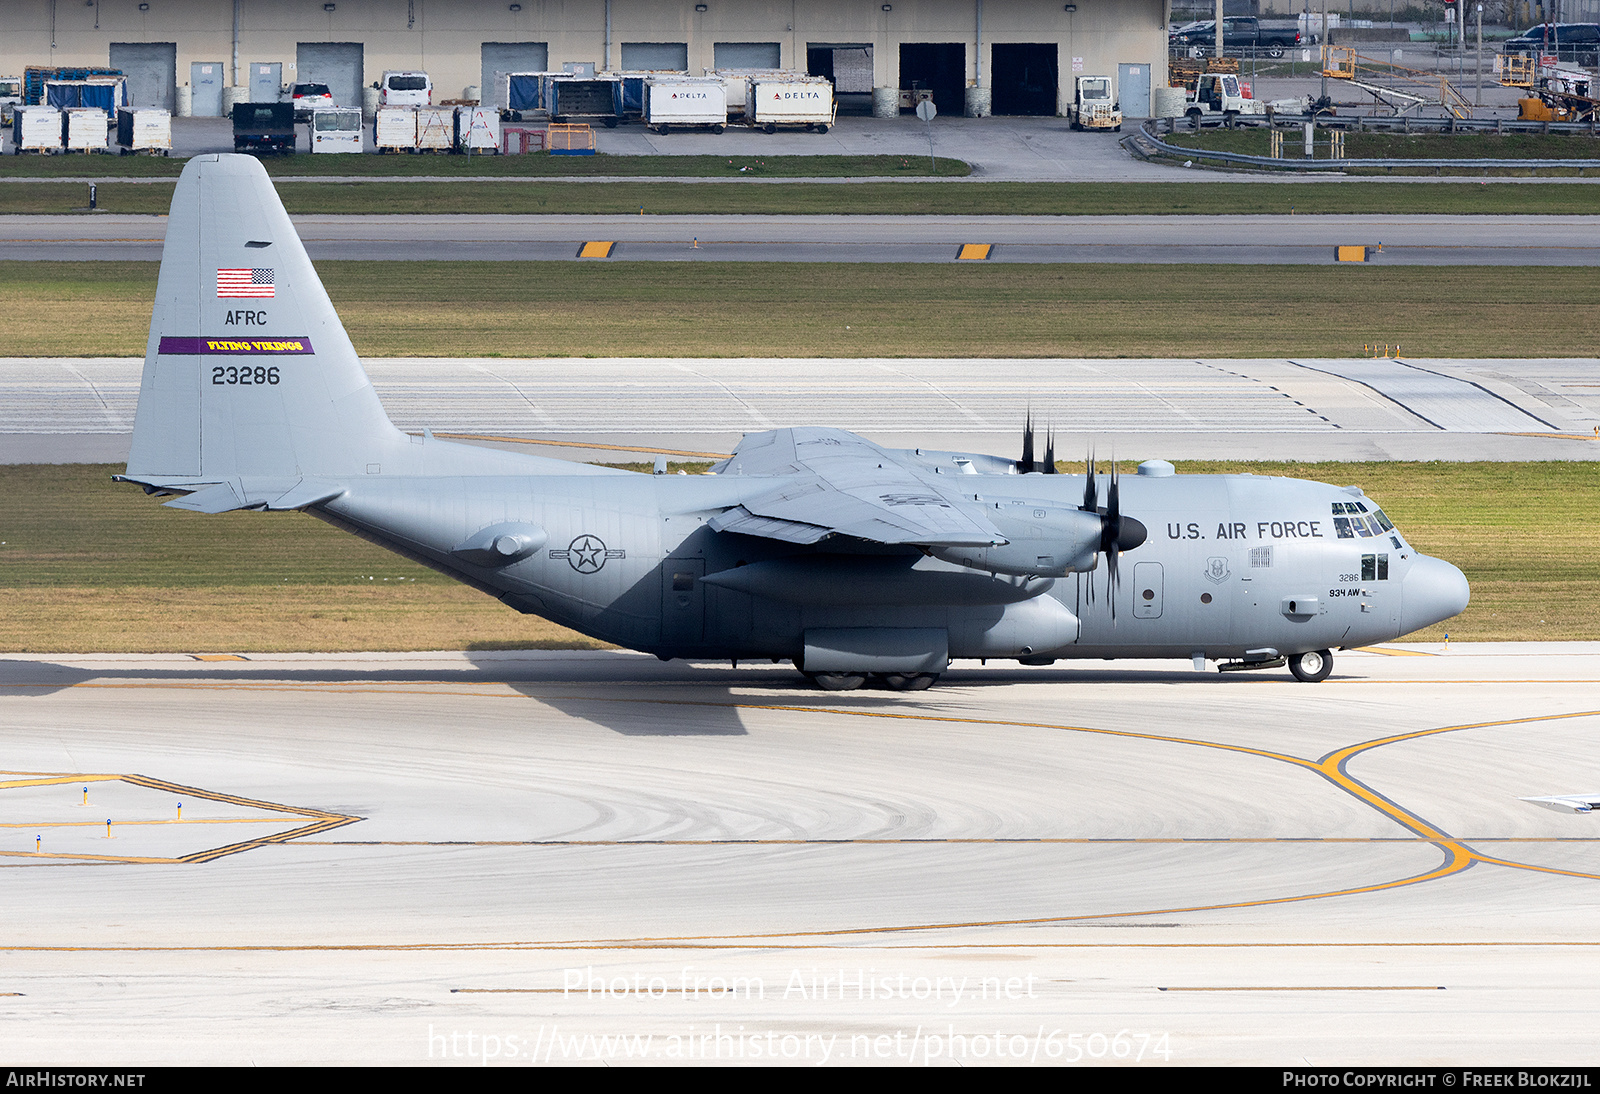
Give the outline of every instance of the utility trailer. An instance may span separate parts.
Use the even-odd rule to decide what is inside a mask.
[[[664,135],[673,128],[707,128],[719,134],[725,131],[728,111],[727,86],[721,78],[665,75],[646,78],[644,90],[644,121],[647,126]]]

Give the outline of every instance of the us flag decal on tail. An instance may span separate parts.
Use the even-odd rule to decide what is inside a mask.
[[[217,298],[274,298],[274,269],[247,268],[242,269],[219,269],[217,273]]]

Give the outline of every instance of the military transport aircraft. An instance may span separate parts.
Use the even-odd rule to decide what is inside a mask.
[[[820,687],[843,691],[873,678],[898,691],[928,687],[953,659],[1180,658],[1233,670],[1287,666],[1303,682],[1327,677],[1333,649],[1389,640],[1458,614],[1469,601],[1466,579],[1452,564],[1419,554],[1360,489],[1266,476],[1175,476],[1169,463],[1148,460],[1133,476],[1056,474],[1053,447],[1035,462],[1030,426],[1021,460],[965,453],[886,449],[838,428],[793,428],[748,435],[709,475],[648,475],[406,434],[392,426],[263,168],[248,156],[211,154],[190,161],[174,192],[126,476],[173,507],[211,514],[239,509],[301,510],[491,594],[513,608],[661,658],[789,660]]]

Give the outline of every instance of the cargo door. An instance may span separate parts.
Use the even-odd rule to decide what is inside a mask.
[[[705,591],[700,579],[705,573],[705,559],[698,557],[668,557],[663,562],[661,570],[662,584],[662,645],[669,648],[699,645],[704,640],[705,618]]]
[[[908,43],[899,46],[899,89],[904,90],[931,90],[933,101],[939,113],[947,116],[958,117],[964,113],[968,70],[965,43]]]
[[[302,42],[297,44],[297,67],[293,83],[321,83],[327,85],[336,105],[343,107],[358,108],[362,106],[361,90],[363,85],[364,49],[362,43]]]
[[[481,102],[503,110],[512,106],[506,99],[507,91],[503,74],[512,73],[526,73],[548,71],[548,42],[484,42],[481,46]]]
[[[714,69],[776,70],[781,68],[781,45],[776,42],[715,42],[713,48]]]
[[[685,42],[622,42],[621,47],[621,67],[623,71],[638,72],[675,72],[686,73],[688,69],[688,48]]]
[[[1057,43],[996,43],[991,48],[990,82],[992,89],[992,112],[997,115],[1032,116],[1052,116],[1058,113],[1059,53]]]
[[[130,106],[160,109],[173,113],[176,105],[176,43],[111,43],[109,49],[109,67],[123,72],[126,78]]]

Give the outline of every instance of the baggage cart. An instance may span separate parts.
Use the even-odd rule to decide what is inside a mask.
[[[62,151],[63,124],[60,110],[46,106],[21,106],[14,109],[12,130],[13,152],[55,153]]]
[[[97,107],[74,107],[62,110],[63,130],[63,142],[68,152],[106,152],[108,147],[108,134],[107,115]]]
[[[375,113],[374,124],[374,145],[379,154],[391,152],[415,152],[418,146],[417,108],[404,106],[380,106]]]
[[[117,143],[120,155],[144,152],[166,156],[171,152],[171,116],[166,110],[147,108],[120,108],[117,115]]]
[[[722,79],[716,77],[654,76],[645,80],[645,124],[659,133],[666,133],[672,128],[709,128],[716,133],[722,133],[726,127],[728,108],[727,86]]]

